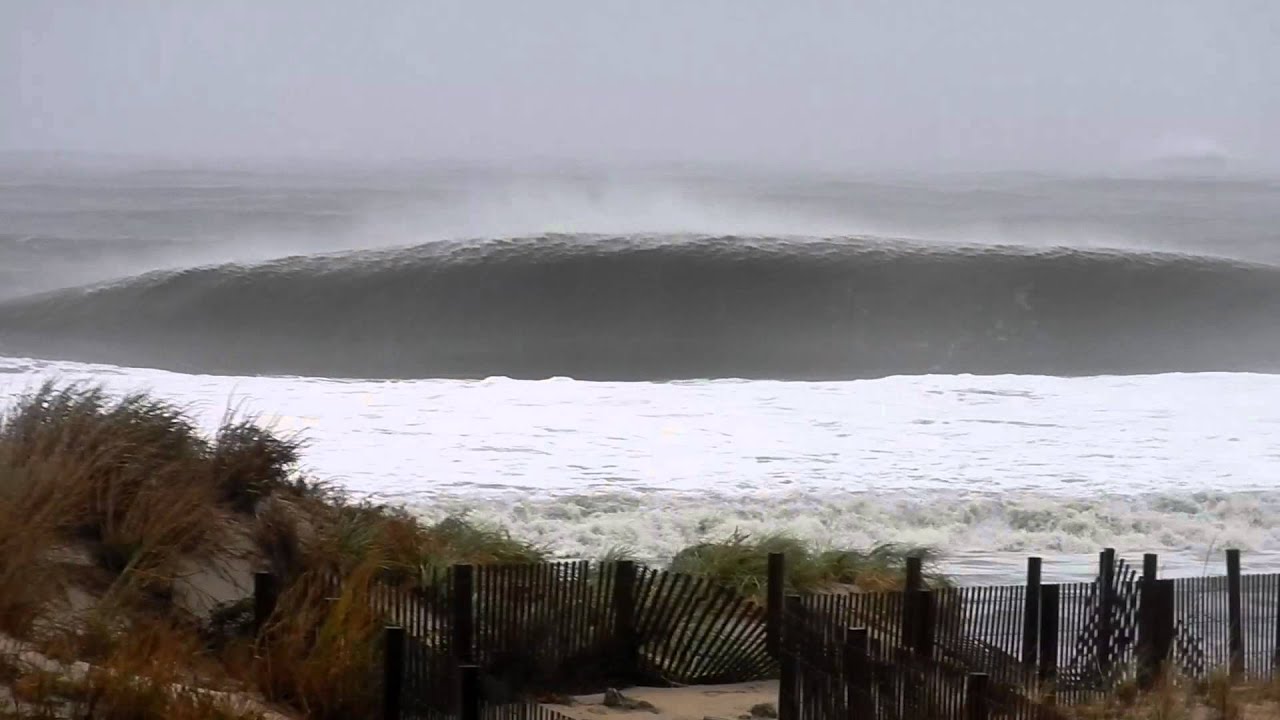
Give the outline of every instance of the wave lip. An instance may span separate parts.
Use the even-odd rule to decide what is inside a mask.
[[[1001,246],[943,247],[876,238],[547,235],[431,244],[411,248],[288,258],[256,265],[225,265],[152,273],[115,283],[46,294],[0,303],[0,352],[217,374],[284,374],[381,378],[571,377],[590,380],[658,380],[699,378],[844,379],[927,373],[1090,375],[1190,371],[1275,371],[1280,365],[1280,268],[1199,256]]]

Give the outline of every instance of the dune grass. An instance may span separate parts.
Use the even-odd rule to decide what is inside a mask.
[[[307,576],[294,583],[280,599],[276,612],[262,634],[256,639],[254,656],[249,665],[254,680],[268,698],[301,710],[306,717],[318,720],[338,720],[366,715],[379,704],[382,620],[372,609],[368,597],[379,569],[377,562],[369,562],[346,577],[337,597],[329,597],[329,584],[320,576]]]
[[[226,550],[229,515],[270,491],[288,471],[290,440],[277,440],[268,449],[237,425],[214,441],[204,439],[181,409],[139,393],[112,400],[100,387],[45,385],[22,399],[0,419],[0,547],[10,548],[0,572],[5,589],[26,583],[39,601],[48,601],[49,581],[65,580],[66,562],[59,563],[56,548],[84,549],[92,560],[92,568],[79,568],[81,577],[96,569],[118,599],[166,598],[183,565],[195,560],[210,560]],[[30,603],[19,591],[16,600],[0,600],[20,607],[0,607],[5,618],[23,618]],[[244,468],[256,462],[253,478]],[[20,620],[7,629],[22,630]]]
[[[756,537],[737,532],[722,540],[703,543],[681,550],[669,564],[672,571],[704,577],[750,597],[762,598],[767,584],[768,555],[781,552],[787,560],[786,588],[790,592],[817,592],[835,590],[872,592],[902,588],[905,579],[904,568],[907,557],[918,556],[928,561],[935,559],[935,552],[925,548],[886,544],[863,551],[848,549],[821,549],[789,535],[775,534]],[[934,582],[941,582],[940,576],[934,576]]]
[[[1280,717],[1280,679],[1269,681],[1234,681],[1224,668],[1211,673],[1207,679],[1194,681],[1166,667],[1150,690],[1141,693],[1133,683],[1124,683],[1096,702],[1056,708],[1056,715],[1065,720],[1242,720]]]
[[[369,709],[379,623],[358,593],[372,581],[411,586],[437,576],[439,569],[455,563],[523,563],[546,559],[546,551],[459,516],[428,524],[398,508],[353,499],[331,485],[304,478],[295,470],[302,442],[273,432],[250,418],[230,416],[211,437],[204,436],[182,408],[141,393],[113,397],[97,386],[47,383],[19,399],[0,417],[0,634],[58,660],[89,662],[92,672],[70,681],[65,668],[26,668],[1,682],[25,698],[24,710],[48,713],[74,707],[77,716],[97,718],[224,717],[228,704],[209,688],[253,693],[314,718],[349,717]],[[204,617],[179,601],[180,588],[194,567],[246,562],[276,572],[285,587],[267,646],[246,635],[247,597]],[[345,576],[343,597],[335,603],[317,596],[317,577]]]

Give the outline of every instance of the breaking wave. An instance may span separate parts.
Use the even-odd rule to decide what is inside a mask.
[[[475,522],[508,527],[516,537],[540,543],[572,558],[597,558],[620,548],[647,562],[664,563],[683,547],[742,533],[759,537],[782,532],[822,547],[866,547],[889,542],[938,548],[948,572],[962,580],[978,582],[1017,582],[1027,555],[1042,554],[1051,559],[1049,573],[1057,579],[1086,580],[1095,572],[1098,549],[1113,546],[1133,561],[1146,552],[1160,552],[1165,570],[1173,576],[1195,576],[1220,571],[1223,547],[1248,550],[1251,572],[1280,571],[1280,531],[1264,520],[1280,509],[1280,492],[1200,492],[1070,497],[1044,492],[999,493],[933,490],[904,493],[850,492],[719,495],[714,493],[606,493],[534,497],[518,492],[450,497],[434,496],[424,503],[404,496],[409,509],[433,521],[464,511]]]
[[[1280,268],[1201,256],[1003,246],[949,247],[875,238],[547,235],[543,236],[426,244],[409,248],[287,258],[257,265],[231,264],[149,274],[114,283],[23,298],[0,304],[0,352],[163,368],[186,372],[388,378],[509,376],[623,380],[728,377],[802,379],[846,379],[922,373],[1116,374],[1214,370],[1269,371],[1280,369]]]

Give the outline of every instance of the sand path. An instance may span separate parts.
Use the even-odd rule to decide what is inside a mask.
[[[609,717],[630,716],[636,720],[703,720],[710,717],[719,720],[733,720],[750,715],[751,707],[764,703],[777,705],[778,681],[762,681],[751,683],[716,686],[699,686],[675,688],[629,688],[622,692],[629,699],[649,702],[657,709],[657,713],[641,710],[624,710],[605,706],[603,693],[575,697],[575,705],[548,705],[553,709],[576,720],[598,720]]]

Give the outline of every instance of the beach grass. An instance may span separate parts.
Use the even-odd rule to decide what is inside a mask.
[[[858,591],[867,592],[901,589],[905,579],[904,568],[907,557],[917,556],[929,563],[936,559],[936,553],[928,548],[889,544],[879,545],[867,550],[818,548],[791,535],[775,534],[757,536],[736,532],[723,539],[701,543],[682,550],[675,555],[670,565],[672,571],[708,578],[718,584],[750,597],[763,598],[767,583],[769,554],[782,553],[786,560],[786,588],[788,592]],[[941,576],[933,574],[934,583],[943,582]]]

